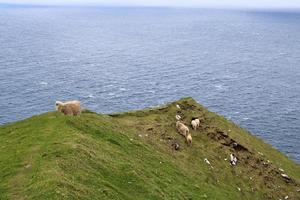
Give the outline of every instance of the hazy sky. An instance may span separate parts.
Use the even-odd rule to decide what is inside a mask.
[[[0,0],[0,3],[26,4],[31,4],[62,5],[100,5],[111,6],[115,5],[120,6],[174,6],[179,7],[177,6],[194,7],[223,7],[232,8],[230,7],[237,8],[289,8],[300,9],[300,0]]]

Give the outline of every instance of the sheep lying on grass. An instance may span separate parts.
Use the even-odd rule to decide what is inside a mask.
[[[63,113],[65,115],[67,115],[76,116],[81,114],[81,106],[80,101],[70,101],[64,102],[56,101],[55,106],[56,111]]]
[[[186,138],[188,144],[191,144],[192,142],[192,137],[190,133],[189,134],[189,130],[188,127],[181,122],[179,121],[177,121],[176,124],[177,131]]]

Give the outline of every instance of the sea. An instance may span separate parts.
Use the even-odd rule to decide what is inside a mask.
[[[189,95],[209,109],[222,115],[236,123],[273,146],[300,164],[300,11],[268,10],[221,10],[188,8],[140,7],[77,7],[23,6],[0,5],[0,124],[6,124],[48,111],[53,111],[56,100],[80,100],[85,108],[101,113],[109,113],[140,109],[163,104]]]

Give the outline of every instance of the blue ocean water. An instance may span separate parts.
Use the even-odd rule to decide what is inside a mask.
[[[271,144],[298,162],[300,161],[300,13],[279,12],[229,11],[194,9],[148,8],[88,8],[46,7],[19,7],[1,6],[0,14],[0,124],[12,122],[54,109],[54,101],[59,100],[80,99],[86,108],[99,112],[107,113],[139,109],[164,103],[186,96],[191,96],[209,109],[225,116]]]

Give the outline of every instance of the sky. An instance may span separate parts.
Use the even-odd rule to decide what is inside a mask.
[[[0,0],[0,3],[19,4],[25,4],[48,5],[85,5],[89,6],[93,5],[106,6],[158,6],[181,7],[204,7],[227,8],[271,8],[278,9],[282,8],[295,9],[300,9],[300,0]]]

